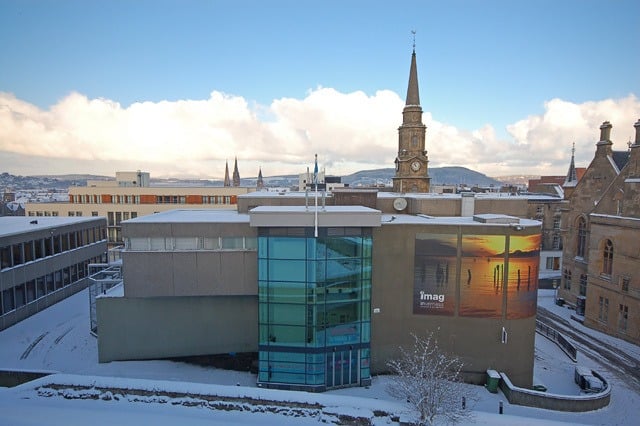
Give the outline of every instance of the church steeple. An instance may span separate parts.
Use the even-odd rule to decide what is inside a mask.
[[[231,183],[229,173],[228,161],[226,161],[225,164],[225,171],[224,184],[223,182],[224,187],[230,187],[231,185]]]
[[[393,178],[393,192],[406,193],[404,192],[422,193],[429,192],[430,186],[430,178],[428,174],[428,159],[425,144],[426,127],[422,121],[422,109],[420,105],[415,46],[415,39],[414,39],[406,101],[403,111],[403,122],[399,129],[398,155],[395,160],[396,172]]]
[[[240,177],[238,169],[237,156],[235,159],[233,175],[232,181],[234,187],[239,187],[240,185]]]
[[[412,54],[409,78],[408,89],[407,87],[406,104],[407,106],[412,105],[420,105],[418,81],[416,59],[415,46]]]
[[[574,144],[573,142],[571,159],[569,168],[565,181],[563,185],[564,186],[572,185],[574,187],[577,182],[577,175],[575,167],[575,142]]]
[[[264,189],[264,185],[262,173],[261,168],[260,166],[257,180],[257,190],[261,190]]]

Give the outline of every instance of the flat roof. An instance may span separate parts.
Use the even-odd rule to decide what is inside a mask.
[[[251,219],[250,226],[255,227],[306,227],[310,226],[329,227],[376,227],[380,226],[381,211],[360,205],[330,206],[314,206],[261,206],[251,209],[249,213]]]
[[[463,194],[471,194],[478,199],[524,200],[537,200],[558,201],[563,199],[558,196],[547,194],[521,194],[513,195],[509,193],[480,193],[466,192]],[[378,199],[384,199],[407,198],[414,199],[461,199],[463,193],[458,193],[454,194],[448,193],[396,193],[376,190]],[[268,191],[257,191],[239,195],[238,198],[253,198],[257,197],[264,198],[304,198],[307,194],[303,191],[288,191],[284,192]],[[369,193],[374,192],[375,188],[336,188],[335,193],[346,193],[351,192],[356,193]],[[314,203],[315,191],[309,191],[308,196],[311,205]],[[326,191],[325,197],[333,197],[332,191]],[[319,204],[323,194],[319,191],[318,196]]]
[[[358,205],[352,205],[324,206],[318,205],[316,208],[315,204],[308,206],[258,206],[250,210],[251,213],[306,213],[304,212],[314,213],[316,210],[320,213],[324,212],[327,213],[370,213],[381,212],[378,210],[367,207]]]
[[[0,237],[19,234],[27,232],[43,230],[63,226],[98,220],[107,221],[104,217],[92,217],[45,216],[2,216],[0,219]]]
[[[208,223],[212,222],[231,223],[249,223],[249,214],[238,213],[236,209],[221,210],[217,209],[205,209],[201,210],[195,209],[175,209],[142,216],[122,222],[123,223]]]
[[[507,227],[517,225],[524,227],[540,226],[541,222],[536,220],[517,218],[518,223],[485,223],[477,221],[472,216],[450,217],[431,216],[420,214],[416,215],[398,214],[383,214],[381,218],[382,225],[401,225],[405,224],[426,225],[454,225],[477,226],[490,226]],[[510,218],[510,216],[504,215],[490,215],[493,216],[502,216],[505,218]]]

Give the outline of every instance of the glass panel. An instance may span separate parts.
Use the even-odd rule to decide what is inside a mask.
[[[220,248],[219,239],[220,238],[216,238],[206,237],[203,240],[203,248],[206,250],[216,250]]]
[[[306,255],[305,244],[305,238],[270,237],[268,251],[270,259],[305,259]]]
[[[149,239],[147,238],[134,237],[129,239],[130,242],[129,245],[130,250],[138,251],[149,250]]]
[[[244,239],[243,237],[223,237],[222,240],[222,249],[234,249],[236,250],[243,249]]]
[[[177,250],[194,250],[198,249],[198,237],[178,237],[174,239],[175,243],[174,248]]]
[[[256,250],[258,245],[256,237],[245,237],[245,249],[252,250]]]
[[[302,326],[271,325],[269,329],[269,338],[270,342],[279,344],[285,344],[293,346],[304,346],[305,338],[305,332],[306,328]]]
[[[155,251],[164,250],[165,250],[165,238],[151,238],[149,239],[150,243],[150,249]]]
[[[301,260],[269,260],[269,267],[268,271],[270,280],[283,281],[295,281],[304,282],[306,274],[305,271],[305,261]]]
[[[271,282],[269,285],[268,294],[270,303],[298,303],[304,304],[306,301],[306,291],[303,283],[281,282]]]
[[[270,303],[269,308],[269,322],[273,324],[305,325],[306,321],[305,310],[306,309],[305,305],[285,304],[280,304]],[[301,343],[304,341],[299,341],[297,342]]]

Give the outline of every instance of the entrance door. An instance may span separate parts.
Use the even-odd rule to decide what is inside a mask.
[[[352,386],[359,384],[360,374],[360,367],[359,363],[360,357],[360,349],[347,349],[349,350],[335,351],[326,354],[326,384],[327,388]]]

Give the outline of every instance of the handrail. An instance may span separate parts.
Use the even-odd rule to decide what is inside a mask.
[[[559,332],[553,328],[545,324],[538,320],[536,320],[536,331],[558,345],[560,348],[573,362],[577,362],[577,348],[570,342]]]

